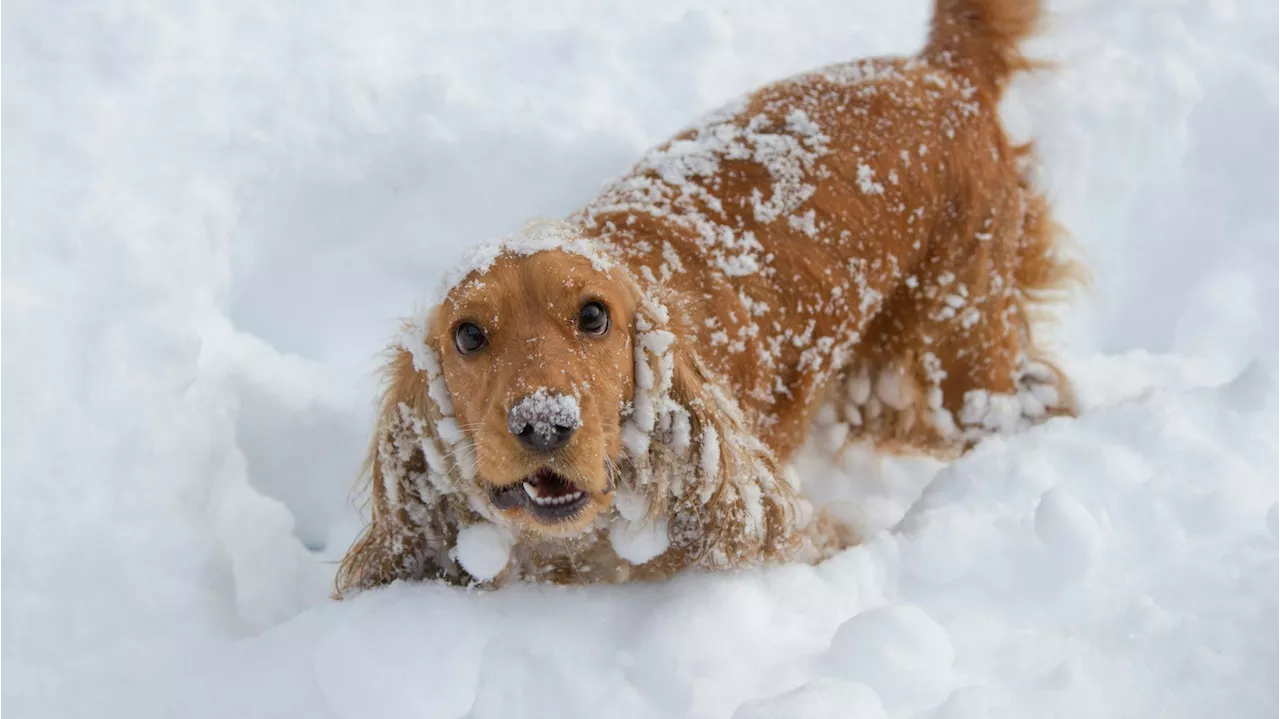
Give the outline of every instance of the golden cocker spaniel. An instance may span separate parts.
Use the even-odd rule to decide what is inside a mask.
[[[474,248],[421,319],[408,322],[390,353],[386,388],[367,468],[371,484],[373,520],[345,557],[336,580],[339,594],[404,578],[496,585],[517,578],[577,584],[666,577],[685,568],[722,568],[763,561],[820,559],[848,543],[848,533],[809,507],[786,464],[815,425],[843,442],[870,440],[881,450],[954,456],[988,433],[1013,430],[1074,410],[1071,389],[1063,374],[1038,351],[1032,332],[1035,311],[1079,273],[1060,253],[1045,199],[1029,185],[1030,148],[1011,145],[998,120],[997,103],[1010,76],[1029,65],[1016,47],[1040,17],[1036,0],[937,0],[930,38],[919,56],[837,64],[770,85],[711,114],[655,150],[568,220],[533,222],[518,235]]]

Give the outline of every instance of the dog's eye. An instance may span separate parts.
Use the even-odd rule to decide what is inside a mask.
[[[581,331],[591,335],[602,336],[609,330],[610,322],[608,311],[602,303],[597,301],[592,301],[584,305],[580,311],[578,323]]]
[[[466,355],[476,352],[483,348],[487,342],[487,338],[483,330],[473,323],[462,323],[457,326],[454,333],[455,346],[461,354]]]

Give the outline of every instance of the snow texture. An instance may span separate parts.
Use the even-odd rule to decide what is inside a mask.
[[[606,271],[613,265],[612,261],[592,243],[585,240],[574,226],[563,221],[545,218],[537,218],[526,223],[520,232],[497,238],[487,239],[466,248],[457,262],[442,274],[436,290],[428,299],[427,306],[434,306],[444,299],[448,292],[473,274],[481,274],[492,266],[497,259],[503,255],[526,256],[549,250],[558,250],[587,258],[598,271]]]
[[[540,387],[531,394],[523,398],[512,407],[508,419],[508,427],[512,433],[519,434],[531,426],[534,433],[546,436],[554,434],[557,428],[570,428],[575,429],[581,425],[580,408],[577,398],[572,395],[553,394],[544,387]]]
[[[690,120],[769,80],[862,55],[911,52],[921,44],[931,1],[801,0],[797,3],[499,3],[481,14],[471,3],[384,1],[361,5],[194,0],[187,5],[16,1],[4,5],[3,367],[4,707],[16,716],[598,717],[781,717],[1276,716],[1277,708],[1277,4],[1260,0],[1202,3],[1054,0],[1046,33],[1027,48],[1055,68],[1015,80],[1001,111],[1015,139],[1036,138],[1044,163],[1036,178],[1095,269],[1093,292],[1064,315],[1057,339],[1083,415],[988,441],[955,463],[876,457],[859,446],[834,459],[816,436],[792,469],[809,497],[863,530],[866,541],[822,564],[683,576],[662,584],[585,587],[512,586],[493,593],[401,583],[338,603],[328,599],[335,565],[362,522],[349,497],[373,427],[377,348],[399,340],[433,380],[440,368],[418,332],[390,339],[395,317],[431,306],[432,289],[488,262],[528,218],[569,214]],[[777,192],[751,211],[783,214],[805,190],[786,174],[824,149],[818,134],[791,148],[756,137],[725,138],[752,153],[776,150]],[[627,423],[696,449],[704,429],[640,398]],[[769,271],[750,237],[707,237],[708,250],[729,272]],[[457,556],[475,574],[501,571],[504,538],[466,529]],[[560,225],[543,220],[504,245],[515,253],[555,246],[592,254]],[[474,468],[473,450],[452,418],[427,457]],[[615,546],[654,552],[642,499],[631,502]],[[651,385],[662,384],[664,339],[656,330],[636,348]],[[870,375],[850,398],[892,404],[906,388]],[[870,78],[876,65],[844,62],[825,71],[850,83]],[[988,396],[976,421],[1005,422],[1015,408]],[[1017,400],[1019,417],[1045,401],[1030,384]],[[697,154],[666,157],[675,172],[698,172]],[[933,163],[936,153],[924,146],[903,161]],[[877,173],[862,189],[890,188],[894,178]],[[797,113],[787,126],[821,134]]]

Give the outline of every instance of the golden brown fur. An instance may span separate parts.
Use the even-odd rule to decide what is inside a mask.
[[[513,544],[511,561],[494,582],[519,577],[576,583],[662,577],[688,567],[723,567],[765,560],[819,558],[842,545],[842,532],[811,512],[784,469],[825,405],[833,406],[837,433],[884,449],[955,455],[989,432],[1015,429],[1074,409],[1068,382],[1036,348],[1032,331],[1034,305],[1054,298],[1078,270],[1057,254],[1055,225],[1024,172],[1031,150],[1009,144],[996,113],[1001,91],[1012,73],[1028,66],[1015,44],[1035,26],[1039,3],[1008,0],[939,0],[930,40],[918,58],[866,60],[827,68],[768,86],[660,146],[565,224],[536,225],[459,276],[424,322],[407,325],[405,339],[391,351],[388,386],[371,456],[373,520],[338,573],[339,592],[411,577],[473,582],[454,551],[460,529],[488,522],[504,528]],[[515,404],[538,390],[573,399],[581,424],[564,448],[534,453],[515,440],[507,419]],[[527,507],[499,508],[492,499],[545,468],[587,495],[582,510],[561,522],[537,520]],[[666,533],[666,547],[657,556],[637,558],[622,539],[647,527]],[[606,305],[613,325],[603,336],[585,335],[575,317],[592,300]],[[464,321],[484,328],[485,349],[464,357],[453,336]]]

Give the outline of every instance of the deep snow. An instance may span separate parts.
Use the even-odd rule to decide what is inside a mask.
[[[797,466],[803,481],[871,532],[866,543],[824,564],[681,578],[662,585],[579,588],[518,587],[487,595],[433,586],[395,586],[336,604],[326,599],[334,564],[360,523],[349,492],[369,436],[377,352],[465,246],[577,208],[654,143],[736,94],[778,77],[856,56],[913,51],[924,39],[926,1],[813,0],[764,6],[667,0],[660,3],[257,3],[223,0],[164,7],[133,1],[6,3],[3,27],[3,416],[3,708],[20,716],[739,716],[1275,716],[1277,701],[1277,9],[1274,2],[1052,2],[1053,24],[1030,48],[1059,67],[1018,81],[1003,110],[1014,134],[1037,137],[1058,217],[1091,259],[1094,290],[1065,315],[1058,342],[1086,407],[1082,417],[987,443],[951,466],[850,453],[834,468],[815,446]]]

